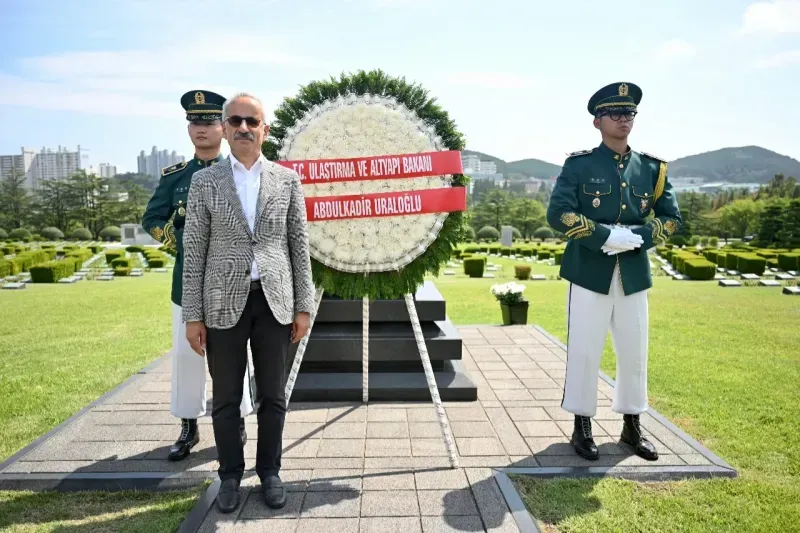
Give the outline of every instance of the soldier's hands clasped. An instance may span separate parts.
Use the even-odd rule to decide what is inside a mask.
[[[629,228],[619,227],[615,227],[610,230],[610,234],[606,242],[601,249],[608,255],[613,255],[620,252],[629,251],[639,247],[643,244],[643,240],[641,236],[633,233]]]

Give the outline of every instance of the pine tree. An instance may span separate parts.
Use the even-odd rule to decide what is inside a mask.
[[[793,199],[785,210],[782,222],[782,227],[777,236],[778,243],[782,248],[793,249],[800,249],[800,199]]]
[[[772,202],[766,206],[762,214],[757,239],[760,246],[767,247],[774,245],[777,241],[778,235],[782,228],[784,215],[784,210],[781,204],[777,202]]]

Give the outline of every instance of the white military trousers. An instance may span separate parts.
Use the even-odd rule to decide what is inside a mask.
[[[204,416],[206,413],[207,397],[206,376],[207,360],[193,351],[186,337],[186,328],[182,316],[182,307],[172,302],[172,326],[173,336],[171,390],[171,415],[181,418],[194,419]],[[250,379],[251,372],[245,372],[243,392],[240,408],[242,418],[253,412],[252,395],[250,385]]]
[[[647,410],[648,310],[648,290],[628,295],[623,294],[618,264],[613,273],[609,294],[600,294],[570,283],[567,293],[567,332],[568,343],[566,377],[562,408],[573,414],[592,417],[596,415],[600,364],[608,331],[610,328],[616,357],[616,376],[612,410],[624,414],[641,414]]]

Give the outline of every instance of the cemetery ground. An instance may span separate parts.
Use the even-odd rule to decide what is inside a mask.
[[[536,479],[514,476],[515,486],[543,529],[554,531],[606,531],[631,529],[649,531],[789,531],[800,521],[800,408],[796,384],[800,383],[800,335],[800,299],[784,296],[774,287],[721,288],[714,282],[677,281],[658,275],[650,295],[650,328],[649,392],[652,407],[732,465],[739,472],[739,478],[642,483],[613,479]],[[33,285],[23,291],[3,291],[0,300],[5,319],[0,322],[0,396],[0,460],[5,459],[166,352],[170,348],[169,275],[149,273],[142,278],[120,278],[111,283]],[[203,491],[199,489],[154,493],[146,492],[39,493],[0,491],[0,529],[14,531],[174,531]],[[453,275],[440,275],[434,282],[447,300],[448,314],[456,325],[501,324],[499,305],[490,292],[491,284],[513,280],[515,259],[490,258],[499,267],[493,279],[469,279],[456,267]],[[530,303],[528,323],[538,325],[565,342],[566,281],[524,281]],[[602,364],[603,371],[613,378],[615,361],[609,336]],[[556,266],[532,263],[532,273],[556,277]]]

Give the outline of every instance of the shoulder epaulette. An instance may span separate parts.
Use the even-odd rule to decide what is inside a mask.
[[[567,156],[568,158],[591,154],[593,149],[589,149],[587,150],[581,150],[569,153]]]
[[[639,152],[643,155],[659,162],[667,163],[667,160],[646,152]]]
[[[174,173],[181,170],[187,166],[187,162],[182,162],[177,164],[163,168],[161,172],[161,176],[166,176]]]

